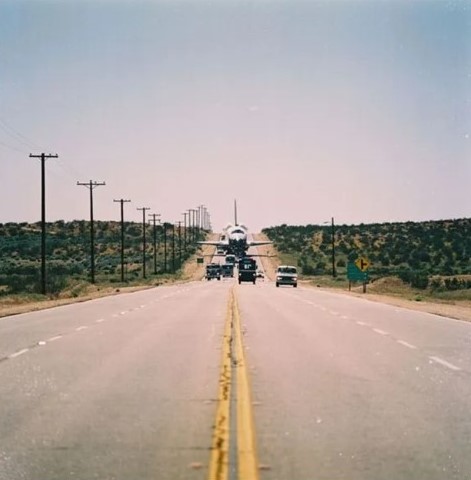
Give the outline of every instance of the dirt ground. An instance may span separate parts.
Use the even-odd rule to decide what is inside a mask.
[[[471,322],[471,302],[461,302],[457,304],[442,303],[426,301],[415,301],[393,296],[368,292],[364,294],[359,291],[348,292],[347,290],[342,290],[334,288],[319,287],[320,290],[332,291],[346,295],[354,296],[369,301],[373,301],[393,305],[404,308],[416,310]],[[276,268],[279,264],[276,248],[271,245],[257,247],[260,255],[268,255],[268,257],[260,257],[267,278],[273,281],[275,277]],[[269,240],[266,235],[261,233],[253,235],[255,240]],[[309,283],[303,282],[303,286],[319,288]]]

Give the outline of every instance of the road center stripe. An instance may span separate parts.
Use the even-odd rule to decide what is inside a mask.
[[[235,354],[237,365],[237,426],[238,464],[238,470],[239,480],[258,480],[259,476],[254,424],[252,408],[251,392],[246,360],[243,345],[241,323],[237,300],[234,295],[234,323],[235,345]]]
[[[231,381],[231,357],[233,302],[233,294],[231,293],[227,308],[223,340],[222,355],[219,381],[218,404],[214,429],[213,433],[208,480],[227,480],[228,476],[229,453],[230,417]]]
[[[234,289],[231,289],[228,302],[223,340],[222,359],[220,373],[218,402],[208,474],[208,480],[227,480],[229,469],[231,434],[237,438],[233,443],[237,446],[237,475],[239,480],[259,480],[258,461],[257,462],[255,435],[249,379],[243,345],[240,315]],[[231,393],[233,379],[236,383],[235,410],[236,420],[235,424],[237,432],[231,432]],[[231,371],[234,367],[235,379]]]

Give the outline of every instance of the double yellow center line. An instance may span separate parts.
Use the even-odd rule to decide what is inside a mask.
[[[213,436],[208,480],[228,480],[230,463],[231,443],[236,449],[237,465],[234,466],[239,480],[259,480],[258,464],[256,452],[254,423],[253,418],[249,379],[243,346],[240,315],[234,288],[230,292],[225,323],[219,384],[218,403],[215,425]],[[236,416],[236,422],[231,422],[231,416]],[[235,426],[236,432],[231,431],[231,424]],[[236,386],[234,392],[233,387],[234,382]]]

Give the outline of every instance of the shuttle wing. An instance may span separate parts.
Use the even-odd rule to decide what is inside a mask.
[[[200,245],[210,245],[218,247],[218,246],[223,247],[227,247],[229,242],[219,241],[215,240],[217,241],[198,241],[197,243]]]
[[[270,241],[248,241],[247,243],[248,247],[254,247],[264,245],[272,244],[274,242]]]

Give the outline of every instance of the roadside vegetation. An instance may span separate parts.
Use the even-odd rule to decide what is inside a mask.
[[[124,222],[124,283],[121,279],[121,222],[105,221],[95,221],[95,285],[90,284],[91,261],[90,256],[90,226],[89,221],[71,221],[71,222],[59,221],[47,224],[46,256],[47,260],[47,296],[41,295],[40,275],[41,263],[41,223],[12,223],[0,224],[0,302],[10,304],[39,301],[49,298],[76,298],[86,296],[102,290],[120,291],[119,288],[156,285],[185,278],[185,262],[194,257],[198,249],[197,241],[203,239],[207,232],[180,228],[167,224],[156,227],[156,262],[154,263],[153,227],[149,226],[146,232],[146,279],[143,278],[142,269],[143,254],[142,249],[142,223]]]
[[[418,301],[429,298],[444,301],[471,300],[471,219],[458,219],[437,221],[349,225],[325,226],[314,225],[298,226],[283,225],[264,229],[263,233],[273,241],[281,263],[297,265],[303,278],[321,286],[348,288],[347,265],[360,257],[368,258],[370,265],[369,269],[370,289],[379,293],[407,296]],[[332,277],[332,232],[334,239],[336,278]]]

